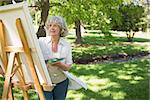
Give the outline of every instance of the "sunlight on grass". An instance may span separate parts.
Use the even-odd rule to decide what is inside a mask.
[[[120,75],[117,77],[118,79],[129,80],[133,78],[129,75]]]
[[[143,80],[144,78],[140,76],[136,76],[135,75],[134,80]]]
[[[77,76],[84,81],[88,85],[88,89],[87,90],[81,89],[76,91],[74,90],[69,90],[67,97],[67,100],[148,100],[149,96],[148,97],[149,90],[148,85],[149,87],[149,80],[148,82],[149,76],[149,71],[150,59],[145,59],[141,60],[138,60],[121,63],[103,64],[97,64],[93,65],[93,64],[84,65],[74,64],[71,71],[70,72],[75,75]],[[14,88],[13,90],[15,98],[15,100],[20,100],[23,94],[21,93],[23,92],[18,89]],[[37,100],[37,95],[34,91],[30,91],[32,92],[29,92],[30,96],[30,100]],[[4,80],[2,79],[0,79],[0,86],[3,86],[2,85]],[[2,94],[2,91],[1,91],[0,90],[0,94]],[[2,90],[2,88],[3,87],[0,87],[1,89]]]
[[[111,95],[111,91],[105,90],[100,93],[104,96],[102,97],[107,97]]]
[[[69,91],[67,95],[67,100],[81,100],[81,98],[84,98],[84,94],[78,92],[73,90],[69,90]],[[73,94],[73,95],[72,96],[72,94]]]
[[[88,83],[89,89],[90,89],[96,92],[100,91],[98,90],[100,89],[104,89],[108,87],[107,83],[108,84],[110,81],[109,79],[90,79],[89,81],[88,79]]]
[[[122,87],[121,86],[119,83],[115,82],[107,82],[107,83],[100,86],[99,89],[101,90],[105,90],[110,88],[114,88],[118,89]]]
[[[139,76],[134,76],[136,77],[132,77],[134,78],[128,82],[132,84],[138,84],[141,80],[145,79],[143,77]]]
[[[68,100],[76,100],[76,98],[74,98],[79,96],[81,98],[77,98],[77,100],[136,100],[148,100],[148,93],[149,89],[147,87],[149,83],[148,80],[148,67],[150,63],[150,59],[142,59],[144,60],[139,60],[131,61],[123,63],[102,64],[98,64],[92,65],[93,64],[83,65],[74,65],[73,68],[74,68],[72,72],[73,73],[76,75],[79,75],[82,80],[88,85],[88,90],[83,90],[83,89],[76,91],[69,91]],[[143,89],[146,91],[142,91]],[[141,92],[139,93],[140,90]]]
[[[120,91],[118,92],[114,92],[106,90],[100,93],[104,96],[102,97],[107,97],[111,96],[113,100],[120,100],[121,98],[121,100],[125,99],[126,93]]]
[[[138,84],[139,82],[140,81],[132,80],[128,82],[131,84]]]
[[[136,68],[137,66],[137,64],[131,64],[133,65],[127,64],[125,64],[124,67],[131,68]]]
[[[111,94],[113,98],[113,100],[124,100],[126,95],[126,93],[122,91],[118,91],[120,92],[112,92]]]

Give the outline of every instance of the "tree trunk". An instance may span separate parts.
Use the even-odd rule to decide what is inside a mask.
[[[127,37],[128,41],[128,42],[132,42],[135,34],[135,32],[133,32],[129,31],[131,32],[126,32]]]
[[[79,19],[75,21],[75,25],[76,33],[76,39],[75,43],[80,44],[82,43],[81,30],[80,24],[81,26],[81,24]]]
[[[41,3],[41,7],[40,7],[42,11],[41,12],[41,18],[40,25],[38,29],[37,33],[36,33],[38,38],[41,37],[45,37],[46,36],[46,32],[44,28],[45,24],[46,21],[49,13],[49,0],[42,0]]]

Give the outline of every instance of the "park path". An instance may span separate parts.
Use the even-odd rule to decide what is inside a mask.
[[[150,32],[136,32],[134,36],[134,38],[138,38],[149,39],[150,41]],[[137,44],[145,46],[146,44],[146,46],[150,46],[150,42],[134,42],[132,43]],[[113,34],[113,36],[115,36],[126,37],[126,34],[123,32],[117,32],[120,34]],[[114,32],[115,32],[115,31],[114,30]]]
[[[140,38],[149,39],[150,41],[150,33],[146,32],[137,32],[135,35],[136,38]],[[134,44],[137,44],[143,46],[149,46],[150,48],[150,42],[134,42]]]

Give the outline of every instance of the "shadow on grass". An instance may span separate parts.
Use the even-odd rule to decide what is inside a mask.
[[[73,61],[76,63],[81,63],[85,64],[87,62],[94,62],[94,60],[99,59],[105,56],[107,57],[108,55],[108,57],[113,56],[120,54],[124,54],[125,56],[129,55],[133,54],[132,55],[143,52],[144,50],[145,54],[147,52],[149,52],[145,50],[145,47],[139,47],[131,45],[125,45],[127,46],[119,45],[114,45],[110,46],[105,46],[101,47],[97,46],[86,47],[74,48],[73,51]]]
[[[124,63],[101,64],[91,65],[93,64],[83,65],[73,65],[73,66],[70,72],[71,72],[77,76],[80,77],[82,77],[88,85],[88,90],[81,89],[77,91],[73,91],[78,95],[83,94],[81,95],[83,96],[76,100],[149,100],[149,72],[150,59],[146,59],[144,60],[138,60],[130,62]],[[22,95],[21,92],[19,90],[15,90],[12,92],[15,92],[15,100],[21,100],[19,99]],[[30,100],[36,100],[37,98],[37,96],[34,91],[31,91],[30,94]],[[2,88],[4,79],[0,77],[0,95],[2,95]],[[75,98],[73,97],[68,97],[67,100],[75,100]],[[70,95],[74,95],[74,92],[73,94]]]
[[[83,37],[84,43],[83,44],[98,45],[111,45],[116,44],[117,41],[118,43],[121,42],[128,42],[128,39],[125,37],[112,37],[108,38],[110,37],[106,38],[101,36],[85,36]],[[150,39],[138,38],[133,38],[133,42],[150,42]]]
[[[90,99],[99,100],[149,100],[149,71],[148,73],[150,63],[150,59],[144,59],[146,60],[131,61],[133,62],[123,63],[104,64],[94,65],[74,65],[73,69],[71,70],[73,74],[74,74],[77,76],[84,77],[84,81],[85,79],[87,84],[88,84],[89,88],[87,91],[80,89],[82,90],[78,91],[80,93],[84,95],[80,100],[92,100]]]
[[[150,39],[145,39],[147,38],[143,39],[145,38],[133,38],[133,41],[131,42],[150,42]],[[122,42],[127,42],[127,38],[123,37],[115,37],[115,41]]]

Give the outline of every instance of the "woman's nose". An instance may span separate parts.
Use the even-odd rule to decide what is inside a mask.
[[[53,25],[49,28],[54,29],[54,26]]]

